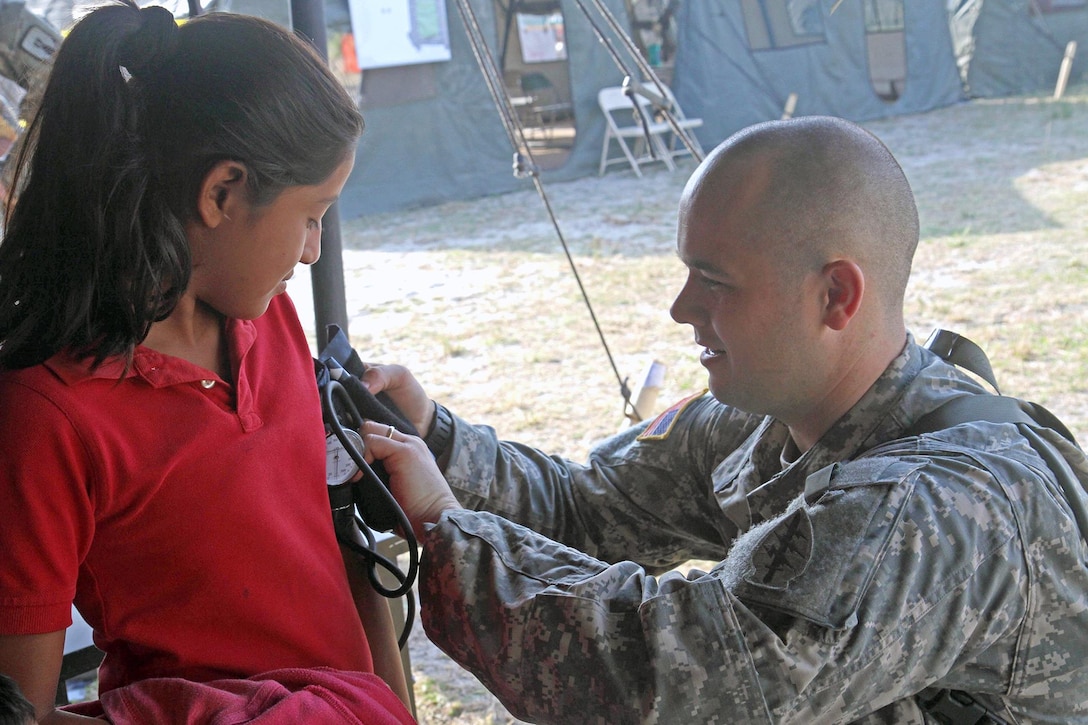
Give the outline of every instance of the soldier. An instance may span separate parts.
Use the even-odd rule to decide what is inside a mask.
[[[906,176],[885,146],[863,128],[839,119],[810,117],[755,125],[729,138],[698,167],[684,191],[679,208],[678,252],[689,273],[670,311],[677,322],[692,325],[711,392],[684,400],[659,417],[601,443],[583,465],[505,441],[433,404],[409,373],[399,366],[373,366],[365,379],[372,391],[386,390],[426,437],[421,441],[367,422],[364,437],[370,455],[381,460],[425,551],[420,581],[423,623],[431,640],[482,680],[515,715],[540,723],[781,723],[1088,722],[1088,571],[1080,522],[1086,521],[1088,462],[1076,444],[1041,426],[973,420],[922,435],[911,429],[949,401],[997,399],[967,375],[916,343],[903,322],[903,300],[920,226]],[[707,572],[657,574],[693,558],[719,562]]]

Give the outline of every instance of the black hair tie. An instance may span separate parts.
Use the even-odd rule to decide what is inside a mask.
[[[139,10],[140,26],[122,41],[118,50],[119,65],[127,72],[126,81],[130,77],[141,79],[166,64],[174,54],[178,42],[177,37],[179,29],[171,12],[160,6],[149,6]]]

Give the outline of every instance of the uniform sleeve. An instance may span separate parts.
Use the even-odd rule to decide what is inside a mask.
[[[721,558],[735,531],[723,520],[713,495],[711,480],[713,468],[748,436],[760,420],[717,403],[710,395],[701,395],[678,404],[676,419],[665,435],[645,436],[646,425],[636,426],[598,445],[583,464],[549,455],[528,446],[499,440],[491,427],[472,425],[454,415],[454,436],[445,476],[462,504],[468,508],[491,511],[563,543],[606,560],[630,559],[655,569],[666,569],[691,559]]]
[[[0,387],[0,511],[4,511],[0,535],[0,598],[0,634],[28,634],[48,632],[66,628],[71,622],[71,605],[75,594],[79,565],[89,548],[94,526],[93,504],[89,491],[89,463],[84,447],[63,410],[44,396],[21,385],[8,383]]]
[[[910,697],[970,658],[985,664],[971,674],[975,686],[1000,687],[1012,660],[1011,644],[1024,610],[1023,556],[1011,518],[987,477],[882,461],[858,471],[856,466],[831,471],[824,484],[812,485],[781,515],[746,532],[712,571],[653,577],[633,562],[605,563],[493,515],[468,511],[449,512],[427,532],[420,587],[423,626],[436,644],[480,678],[517,717],[548,723],[680,722],[808,723],[854,721],[882,709],[898,722],[923,722]],[[938,483],[954,473],[964,483],[959,489]]]

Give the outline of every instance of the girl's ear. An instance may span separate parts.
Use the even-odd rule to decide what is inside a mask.
[[[824,312],[824,325],[839,332],[844,329],[860,308],[865,286],[864,274],[858,264],[850,260],[840,259],[826,264],[822,273],[825,279],[827,294]]]
[[[230,221],[236,214],[240,217],[242,205],[246,203],[246,192],[247,169],[242,163],[232,160],[224,160],[215,164],[205,176],[201,185],[197,203],[198,216],[205,226],[215,228],[225,221]]]

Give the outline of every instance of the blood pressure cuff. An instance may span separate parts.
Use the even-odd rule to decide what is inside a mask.
[[[383,392],[374,395],[362,385],[361,378],[367,367],[352,347],[346,335],[337,325],[328,325],[328,342],[317,358],[320,365],[315,366],[319,388],[324,387],[323,375],[332,375],[344,386],[361,416],[365,419],[393,426],[402,432],[410,435],[421,436],[413,424],[407,420],[388,395]]]

